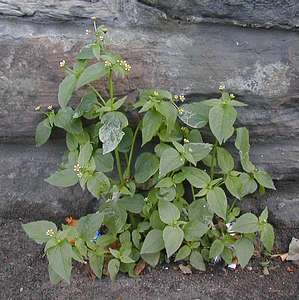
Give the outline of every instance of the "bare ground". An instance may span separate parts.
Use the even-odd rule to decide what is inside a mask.
[[[72,281],[70,285],[63,283],[53,287],[48,279],[46,258],[42,256],[42,247],[29,240],[22,231],[21,226],[22,220],[17,221],[0,219],[0,299],[39,299],[113,299],[117,300],[134,299],[223,299],[299,299],[299,268],[289,263],[281,263],[274,261],[271,265],[269,275],[263,275],[262,270],[257,260],[251,262],[251,268],[242,270],[228,271],[221,266],[211,266],[206,273],[195,273],[191,275],[185,275],[180,272],[176,265],[172,265],[161,267],[145,274],[136,279],[132,279],[122,275],[115,283],[111,283],[109,279],[97,280],[93,281],[87,275],[83,268],[78,266],[74,268]],[[287,267],[291,267],[294,272],[289,272]]]

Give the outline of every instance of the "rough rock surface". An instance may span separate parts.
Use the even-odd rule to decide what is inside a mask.
[[[0,155],[0,215],[19,217],[31,214],[35,217],[43,217],[49,214],[54,217],[61,217],[66,214],[86,212],[90,198],[82,193],[79,188],[62,190],[51,187],[42,180],[52,172],[59,161],[62,151],[61,145],[56,146],[55,142],[42,148],[34,148],[33,144],[35,127],[41,117],[33,111],[38,104],[45,106],[56,105],[58,84],[63,76],[57,64],[60,59],[72,60],[79,48],[90,39],[84,32],[90,25],[89,18],[94,15],[111,30],[111,47],[120,51],[133,67],[130,77],[119,82],[117,88],[118,95],[129,93],[130,102],[134,100],[138,88],[159,87],[166,88],[176,93],[184,93],[189,101],[195,101],[214,96],[220,83],[224,85],[250,106],[241,110],[238,124],[248,126],[251,132],[253,161],[271,173],[275,179],[282,180],[277,193],[269,196],[268,204],[275,224],[281,228],[299,229],[298,219],[294,218],[294,212],[298,210],[297,191],[288,187],[298,184],[299,176],[299,37],[299,4],[297,0],[261,1],[237,0],[215,1],[179,0],[174,2],[169,0],[82,0],[59,1],[0,0],[0,7]],[[283,210],[276,208],[281,199],[289,199]]]

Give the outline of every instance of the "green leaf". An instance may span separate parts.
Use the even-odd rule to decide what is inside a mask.
[[[266,223],[263,227],[261,233],[261,240],[265,248],[270,252],[271,252],[274,244],[274,231],[272,225],[268,223]]]
[[[164,248],[163,234],[161,230],[155,229],[154,229],[147,233],[140,252],[142,254],[149,254],[149,253],[153,254],[158,252]]]
[[[211,180],[209,175],[204,171],[201,170],[194,167],[183,167],[182,170],[185,177],[189,182],[191,185],[197,188],[206,188],[210,181]]]
[[[81,167],[85,166],[89,161],[91,157],[93,151],[93,147],[92,147],[91,143],[87,142],[89,143],[87,143],[80,147],[80,154],[79,152],[78,162]]]
[[[159,200],[158,207],[159,214],[161,221],[169,225],[171,225],[176,221],[178,220],[180,216],[180,212],[178,208],[172,203],[168,201],[163,200]]]
[[[57,232],[57,228],[55,224],[51,222],[47,221],[34,221],[36,222],[25,223],[27,224],[22,224],[22,227],[28,236],[35,241],[40,244],[47,242],[48,240],[52,238],[51,236],[47,235],[47,230],[54,231],[55,234]]]
[[[254,164],[250,161],[249,157],[249,153],[244,153],[244,155],[241,151],[240,154],[241,163],[243,170],[247,172],[248,173],[252,173],[256,171],[256,168]]]
[[[127,214],[126,210],[117,205],[112,205],[114,204],[110,202],[103,206],[101,210],[104,214],[104,225],[108,228],[110,232],[114,233],[118,233],[121,232],[126,223],[127,218]]]
[[[106,154],[116,149],[116,148],[121,141],[125,133],[121,130],[128,124],[127,118],[121,113],[116,112],[112,112],[107,114],[102,118],[103,126],[100,128],[99,133],[99,137],[101,141],[103,144],[103,154]]]
[[[142,259],[151,266],[154,267],[159,263],[160,256],[160,252],[155,252],[157,253],[147,253],[141,254]]]
[[[187,245],[185,245],[181,247],[177,253],[175,258],[175,262],[186,259],[190,254],[191,252],[191,248]]]
[[[174,128],[177,116],[177,110],[171,102],[163,101],[161,101],[156,107],[159,112],[166,118],[167,132],[170,133]]]
[[[103,77],[107,74],[107,70],[104,65],[105,64],[100,63],[96,63],[89,66],[84,70],[78,79],[76,86],[76,89],[78,89],[83,86],[93,81],[98,80]]]
[[[74,135],[69,133],[66,133],[66,141],[67,147],[69,151],[76,151],[78,147],[78,141]]]
[[[87,45],[86,45],[82,48],[81,48],[79,53],[76,58],[78,60],[80,60],[93,59],[94,57],[93,51],[92,51],[94,44],[89,44]]]
[[[76,76],[73,74],[69,74],[71,75],[66,76],[59,86],[58,97],[58,101],[61,107],[64,108],[66,107],[68,103],[71,98],[76,86],[77,80]]]
[[[207,233],[208,229],[209,229],[207,224],[205,224],[197,220],[192,220],[194,221],[190,221],[186,224],[184,226],[183,231],[184,229],[185,240],[188,241],[198,241],[203,235]]]
[[[254,173],[254,177],[260,185],[264,186],[265,187],[271,189],[276,190],[276,189],[274,185],[271,176],[265,171],[259,170],[255,172]]]
[[[203,197],[202,199],[196,200],[191,203],[188,210],[188,216],[190,221],[198,221],[205,224],[209,224],[211,223],[213,218],[213,214],[210,210],[205,199]]]
[[[85,114],[90,112],[98,101],[97,100],[97,96],[94,91],[92,91],[82,97],[79,106],[75,109],[74,118],[78,118]]]
[[[35,142],[37,146],[40,146],[46,143],[48,140],[50,136],[52,131],[52,127],[49,122],[49,119],[47,118],[39,123],[36,129],[35,138]]]
[[[247,128],[245,127],[240,127],[242,128],[237,128],[236,131],[237,134],[235,142],[235,147],[244,154],[245,153],[249,152],[250,147],[249,140],[249,132]]]
[[[209,252],[209,256],[210,258],[214,258],[218,256],[220,256],[224,249],[224,244],[222,240],[216,239],[212,244]]]
[[[171,179],[173,178],[167,177],[162,179],[156,184],[156,186],[154,187],[159,188],[169,188],[173,186],[174,184],[173,180]]]
[[[58,275],[49,264],[48,267],[48,271],[51,283],[55,285],[62,281],[64,279]]]
[[[233,259],[233,254],[232,250],[227,247],[225,247],[221,255],[221,256],[225,262],[227,264],[231,264]]]
[[[206,271],[206,267],[202,256],[199,251],[195,250],[194,249],[191,253],[190,258],[190,262],[191,266],[200,271]]]
[[[117,275],[119,271],[120,265],[120,261],[117,259],[111,259],[108,264],[108,269],[109,275],[112,281],[115,281]]]
[[[127,196],[123,197],[118,201],[118,205],[130,212],[138,214],[141,213],[142,210],[144,205],[144,198],[142,194],[135,194],[131,197],[132,196]]]
[[[54,122],[55,126],[63,129],[70,133],[75,134],[81,134],[83,131],[82,124],[80,119],[75,119],[73,118],[74,114],[74,112],[71,107],[67,107],[59,110],[55,116]]]
[[[210,209],[220,217],[225,220],[226,219],[227,207],[227,199],[225,193],[222,188],[218,187],[214,187],[213,189],[208,192],[207,197],[207,201]]]
[[[234,169],[234,160],[230,153],[225,149],[221,147],[217,147],[217,161],[219,166],[225,175],[226,174],[230,172],[230,171]]]
[[[95,274],[97,277],[101,279],[102,275],[103,266],[104,262],[104,256],[101,256],[94,253],[91,253],[89,256],[89,264],[92,270]]]
[[[251,194],[255,192],[257,188],[257,184],[255,180],[252,177],[245,173],[242,173],[239,177],[242,183],[242,197],[243,197],[248,194]]]
[[[91,192],[94,197],[99,198],[103,193],[107,193],[109,191],[110,187],[110,183],[109,179],[104,173],[100,172],[97,172],[92,175],[92,176],[87,182],[87,189]]]
[[[114,159],[111,153],[103,154],[103,150],[99,148],[94,152],[93,156],[96,166],[96,170],[104,173],[113,171],[114,163]]]
[[[253,243],[249,240],[245,238],[243,238],[239,240],[234,244],[236,255],[238,259],[238,261],[242,268],[244,268],[248,263],[254,252],[254,248]]]
[[[224,142],[230,138],[234,131],[234,130],[233,126],[236,119],[237,113],[236,111],[231,105],[227,104],[219,104],[212,107],[209,112],[209,123],[211,131],[218,141],[220,145]]]
[[[253,233],[257,231],[258,231],[258,219],[254,214],[250,213],[246,213],[244,214],[238,218],[237,217],[236,223],[232,226],[231,230],[235,232],[244,233]]]
[[[129,152],[132,144],[133,137],[133,133],[132,128],[128,127],[126,127],[123,129],[124,135],[121,141],[118,146],[119,153],[120,152],[125,153]]]
[[[151,215],[150,218],[150,224],[152,228],[162,230],[165,228],[165,224],[161,221],[159,214],[160,213],[156,210],[154,210]]]
[[[163,120],[162,115],[158,112],[154,110],[150,110],[145,113],[145,114],[143,118],[142,129],[142,146],[146,144],[148,142],[152,140],[152,139],[157,133],[161,125]]]
[[[235,197],[240,200],[243,196],[244,192],[243,185],[243,183],[239,176],[233,176],[229,174],[226,178],[225,181],[225,185],[229,192]]]
[[[192,103],[190,104],[185,104],[180,106],[182,112],[178,115],[180,120],[186,124],[187,125],[193,128],[201,128],[205,126],[208,122],[208,114],[209,108],[201,103]]]
[[[264,209],[259,217],[259,221],[260,223],[267,222],[268,218],[268,209],[266,206],[265,209]]]
[[[212,149],[212,145],[207,143],[188,143],[184,145],[185,150],[192,154],[193,157],[196,162],[197,162],[205,158],[209,154]]]
[[[163,231],[163,238],[168,259],[170,257],[178,250],[182,243],[184,238],[184,233],[182,229],[178,227],[166,226]]]
[[[47,257],[50,265],[54,272],[56,273],[62,278],[69,283],[70,281],[71,271],[72,267],[71,263],[72,255],[72,248],[68,241],[65,240],[58,244],[54,247],[49,248],[47,252]]]
[[[75,172],[73,170],[69,169],[64,169],[66,170],[61,170],[56,172],[46,179],[44,180],[47,182],[52,185],[60,187],[69,187],[74,185],[78,183],[79,179]]]
[[[103,222],[103,214],[98,212],[95,213],[86,215],[86,216],[80,218],[78,222],[77,229],[79,234],[83,239],[87,241],[93,239],[95,235],[97,230],[99,230]]]
[[[184,165],[184,159],[180,156],[179,152],[172,148],[169,148],[162,152],[159,169],[160,169],[159,173],[159,177],[163,177],[164,176],[171,171],[172,171]]]
[[[135,179],[136,183],[144,183],[158,171],[159,167],[159,161],[157,157],[153,154],[148,152],[144,152],[139,155],[136,161],[135,166]]]

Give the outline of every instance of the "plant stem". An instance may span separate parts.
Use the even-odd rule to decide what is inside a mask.
[[[238,199],[235,198],[232,203],[229,209],[228,213],[230,213],[233,209],[236,203],[236,200]]]
[[[103,103],[105,106],[106,102],[105,101],[98,91],[97,91],[95,87],[94,87],[90,84],[87,85],[93,90]]]
[[[109,90],[110,98],[111,102],[113,102],[114,92],[113,86],[112,75],[112,69],[110,69],[109,74],[108,80],[109,82]]]
[[[141,126],[141,122],[140,120],[136,128],[133,136],[132,143],[129,156],[127,167],[125,173],[125,178],[129,178],[130,176],[131,163],[132,161],[133,153],[136,140],[137,134]]]
[[[118,172],[118,174],[120,181],[121,185],[124,185],[124,180],[122,172],[121,164],[120,159],[118,148],[117,147],[114,151],[115,155],[117,168]]]
[[[216,140],[213,147],[212,154],[211,166],[210,173],[211,180],[213,180],[214,176],[215,167],[216,153],[216,148],[218,144],[218,141]]]
[[[194,186],[193,188],[192,184],[190,184],[191,188],[192,196],[193,201],[195,201],[195,195]],[[191,162],[190,164],[189,162],[189,166],[192,166]]]

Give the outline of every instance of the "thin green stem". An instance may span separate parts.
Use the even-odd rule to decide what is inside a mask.
[[[127,167],[125,173],[125,178],[129,178],[130,176],[131,165],[134,149],[136,141],[136,139],[137,135],[142,123],[140,120],[136,128],[133,136],[132,143],[130,151],[129,156]]]
[[[216,140],[213,147],[212,154],[211,166],[210,173],[211,180],[215,179],[214,178],[215,167],[216,157],[216,150],[218,143],[218,141]]]
[[[90,84],[87,85],[93,90],[103,103],[105,106],[106,102],[105,101],[98,91],[97,91],[95,87],[94,87]]]
[[[124,179],[123,175],[122,170],[120,159],[119,152],[117,148],[114,150],[116,161],[117,169],[119,178],[121,185],[124,185]]]
[[[112,74],[112,69],[110,69],[108,78],[109,84],[109,90],[110,100],[113,101],[114,93],[113,85]]]
[[[229,209],[229,213],[228,211],[229,214],[233,209],[236,203],[237,199],[235,198],[232,203]]]

